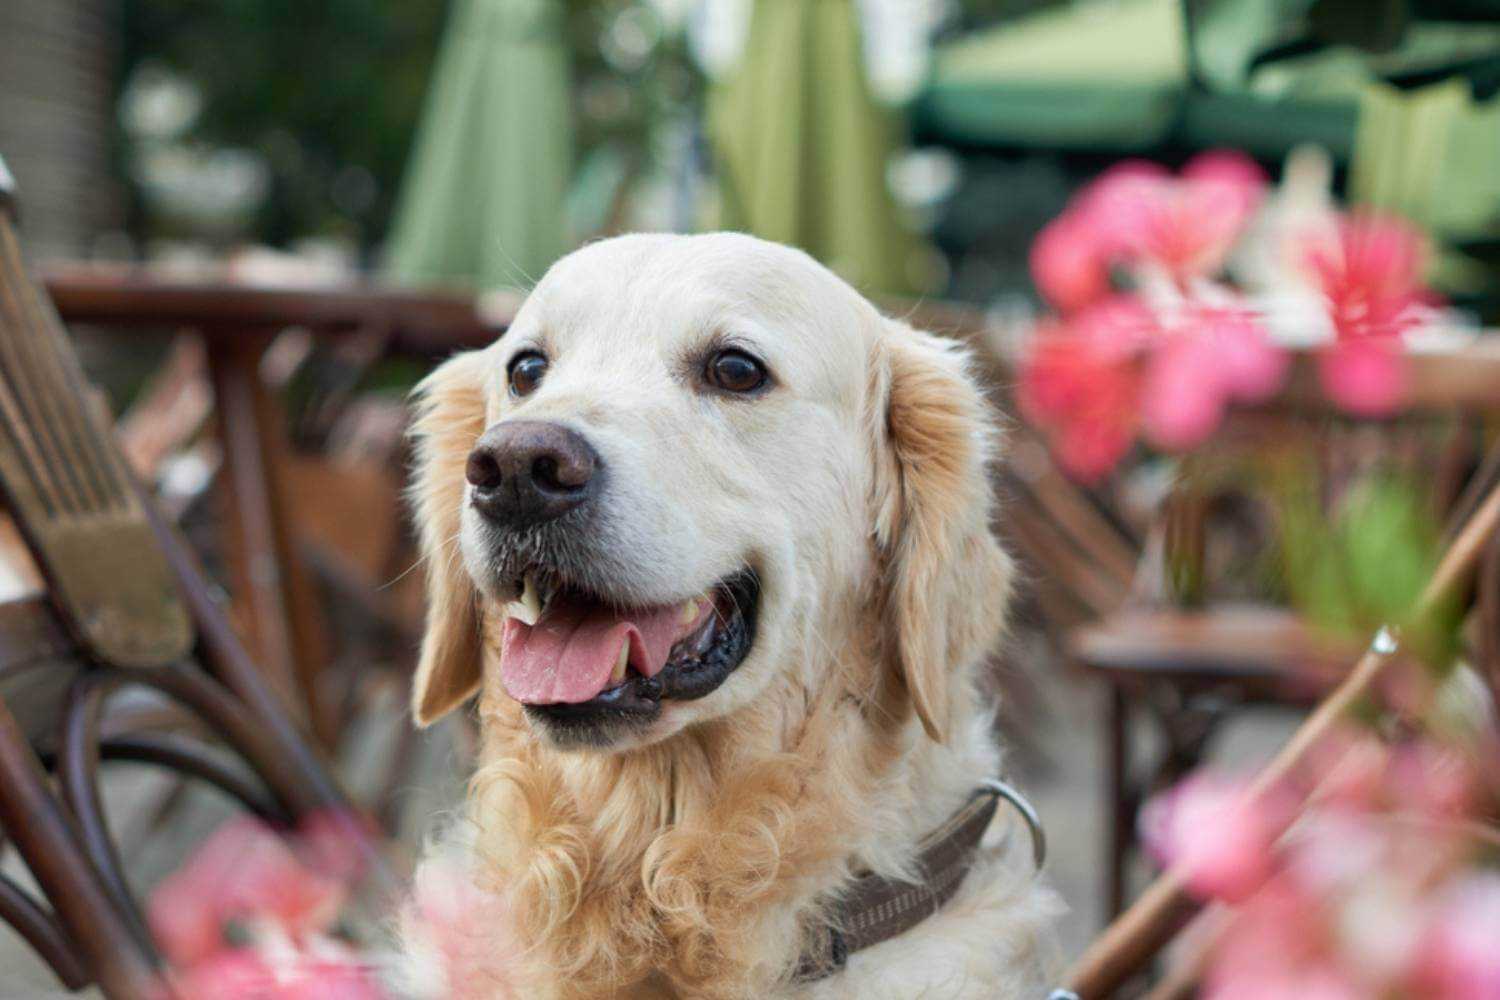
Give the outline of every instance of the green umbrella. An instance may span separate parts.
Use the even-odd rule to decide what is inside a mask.
[[[942,141],[1015,149],[1080,150],[1114,155],[1149,154],[1163,147],[1235,146],[1266,158],[1280,158],[1301,142],[1315,142],[1345,159],[1352,141],[1357,104],[1353,99],[1302,94],[1287,86],[1285,94],[1261,94],[1243,83],[1244,67],[1258,50],[1273,41],[1280,29],[1273,0],[1231,0],[1206,6],[1198,3],[1192,42],[1209,88],[1190,87],[1190,53],[1181,0],[1117,0],[1109,3],[1078,3],[1052,6],[957,39],[937,48],[932,72],[913,112],[921,131]]]
[[[562,6],[557,0],[454,0],[395,217],[387,262],[392,275],[403,282],[465,285],[482,289],[530,284],[565,248],[564,200],[571,156],[570,104]]]
[[[900,226],[886,180],[887,163],[893,147],[892,123],[872,99],[864,72],[857,18],[852,0],[758,0],[753,12],[744,60],[734,76],[711,95],[709,124],[722,191],[721,225],[803,248],[867,291],[898,292],[908,290],[912,242]]]

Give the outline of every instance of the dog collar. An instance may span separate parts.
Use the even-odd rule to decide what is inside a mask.
[[[860,876],[833,904],[826,919],[815,929],[812,943],[802,954],[795,978],[800,982],[819,981],[843,969],[852,953],[898,936],[939,911],[957,892],[976,859],[981,841],[1003,799],[1019,812],[1030,833],[1035,867],[1040,870],[1046,859],[1046,835],[1034,808],[1018,791],[1001,781],[985,780],[977,787],[966,804],[941,826],[927,835],[918,845],[917,867],[923,878],[914,882],[888,878],[871,873]]]

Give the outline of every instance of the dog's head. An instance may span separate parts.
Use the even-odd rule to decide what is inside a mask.
[[[744,710],[782,680],[820,690],[835,647],[861,642],[903,683],[908,703],[932,738],[942,739],[961,667],[970,666],[999,632],[1009,565],[989,532],[990,496],[985,467],[992,441],[985,406],[955,345],[884,318],[849,287],[802,253],[741,235],[708,236],[630,236],[589,245],[551,268],[496,345],[448,361],[421,386],[414,503],[429,574],[429,617],[414,692],[414,716],[425,725],[465,700],[485,679],[524,705],[528,722],[557,747],[619,749],[662,740],[695,723]]]

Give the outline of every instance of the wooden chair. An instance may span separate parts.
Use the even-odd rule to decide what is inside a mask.
[[[211,596],[214,590],[180,537],[169,527],[137,484],[102,419],[51,306],[26,275],[12,219],[0,210],[0,493],[34,560],[46,592],[0,602],[0,828],[40,888],[42,899],[0,876],[0,915],[25,938],[70,990],[95,983],[111,998],[161,997],[161,963],[108,829],[98,788],[101,762],[123,760],[151,763],[213,785],[254,813],[281,824],[351,808],[317,752],[271,691]],[[151,692],[166,709],[115,711],[125,691]],[[372,841],[355,837],[377,882],[391,882]],[[202,737],[215,736],[229,756]]]
[[[1124,991],[1138,995],[1131,987],[1169,944],[1191,934],[1195,941],[1175,968],[1147,994],[1160,1000],[1194,995],[1205,951],[1222,929],[1221,912],[1202,912],[1203,900],[1189,890],[1182,872],[1171,869],[1163,874],[1084,951],[1067,974],[1060,995],[1087,1000],[1103,1000]],[[1480,663],[1489,662],[1490,694],[1500,703],[1500,688],[1491,658],[1500,634],[1500,619],[1493,605],[1500,548],[1500,447],[1495,447],[1471,480],[1456,508],[1440,559],[1408,614],[1410,622],[1426,622],[1441,609],[1473,600],[1470,613],[1471,652]],[[1287,793],[1286,778],[1307,768],[1327,738],[1352,717],[1380,703],[1379,686],[1387,671],[1406,660],[1399,635],[1382,627],[1364,653],[1349,668],[1252,783],[1249,794]],[[1481,831],[1488,837],[1500,836],[1500,816],[1479,817]],[[1330,772],[1338,766],[1326,757],[1320,764]],[[1290,824],[1297,810],[1292,809],[1281,820]],[[1298,797],[1312,796],[1313,790],[1304,786]]]
[[[1262,472],[1248,492],[1232,470],[1281,455],[1315,478],[1324,513],[1329,513],[1347,490],[1372,472],[1395,469],[1424,486],[1435,524],[1463,515],[1460,492],[1478,462],[1486,421],[1500,413],[1500,401],[1489,390],[1471,395],[1462,381],[1446,388],[1437,365],[1465,365],[1462,355],[1422,360],[1422,394],[1400,418],[1373,424],[1339,417],[1306,383],[1310,358],[1299,358],[1300,371],[1287,395],[1268,408],[1233,415],[1214,442],[1187,459],[1141,550],[1141,568],[1132,597],[1113,613],[1073,628],[1068,647],[1072,659],[1108,685],[1105,900],[1111,916],[1124,908],[1138,809],[1144,799],[1200,764],[1224,721],[1255,704],[1304,711],[1318,700],[1357,652],[1331,639],[1284,603],[1266,601],[1261,594],[1227,600],[1216,594],[1212,550],[1217,540],[1241,539],[1259,529],[1264,547],[1282,544]],[[1143,719],[1156,731],[1162,750],[1143,769],[1133,735]],[[1495,357],[1482,347],[1476,362],[1495,373]]]
[[[178,442],[213,460],[211,491],[219,509],[194,502],[191,524],[201,551],[222,557],[236,620],[273,688],[343,765],[361,800],[389,832],[398,832],[424,745],[412,727],[401,726],[394,744],[370,759],[367,747],[349,745],[373,720],[402,712],[423,606],[414,545],[399,496],[406,469],[404,415],[362,393],[368,379],[385,380],[404,370],[410,379],[455,350],[487,345],[502,333],[517,303],[488,299],[482,315],[473,296],[356,284],[303,288],[248,284],[228,277],[211,281],[171,279],[136,268],[53,266],[43,277],[63,319],[122,344],[156,331],[177,333],[177,345],[154,388],[121,422],[133,456],[163,457],[153,425],[177,421]],[[470,738],[460,719],[450,733],[463,746]]]
[[[372,608],[384,604],[377,586],[355,586],[347,574],[317,572],[343,563],[328,558],[326,547],[309,546],[305,529],[313,506],[348,518],[338,507],[359,483],[342,484],[296,448],[279,390],[297,368],[278,358],[267,364],[273,348],[297,339],[342,348],[342,397],[363,369],[380,357],[401,356],[429,361],[460,349],[487,345],[504,330],[505,318],[480,317],[471,296],[364,286],[299,288],[163,279],[132,268],[56,267],[46,274],[46,286],[66,323],[90,324],[124,340],[150,330],[180,331],[202,343],[214,440],[223,459],[217,479],[225,509],[223,540],[237,619],[273,687],[327,749],[333,745],[340,723],[324,682],[331,644],[318,587],[330,585],[361,596]]]

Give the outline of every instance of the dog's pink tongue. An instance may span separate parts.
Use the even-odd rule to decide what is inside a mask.
[[[505,620],[502,636],[502,682],[510,696],[525,704],[581,703],[593,698],[609,687],[622,642],[630,642],[629,665],[648,678],[661,670],[674,643],[693,627],[680,621],[681,605],[623,612],[599,604],[559,596],[533,627],[513,618]]]

